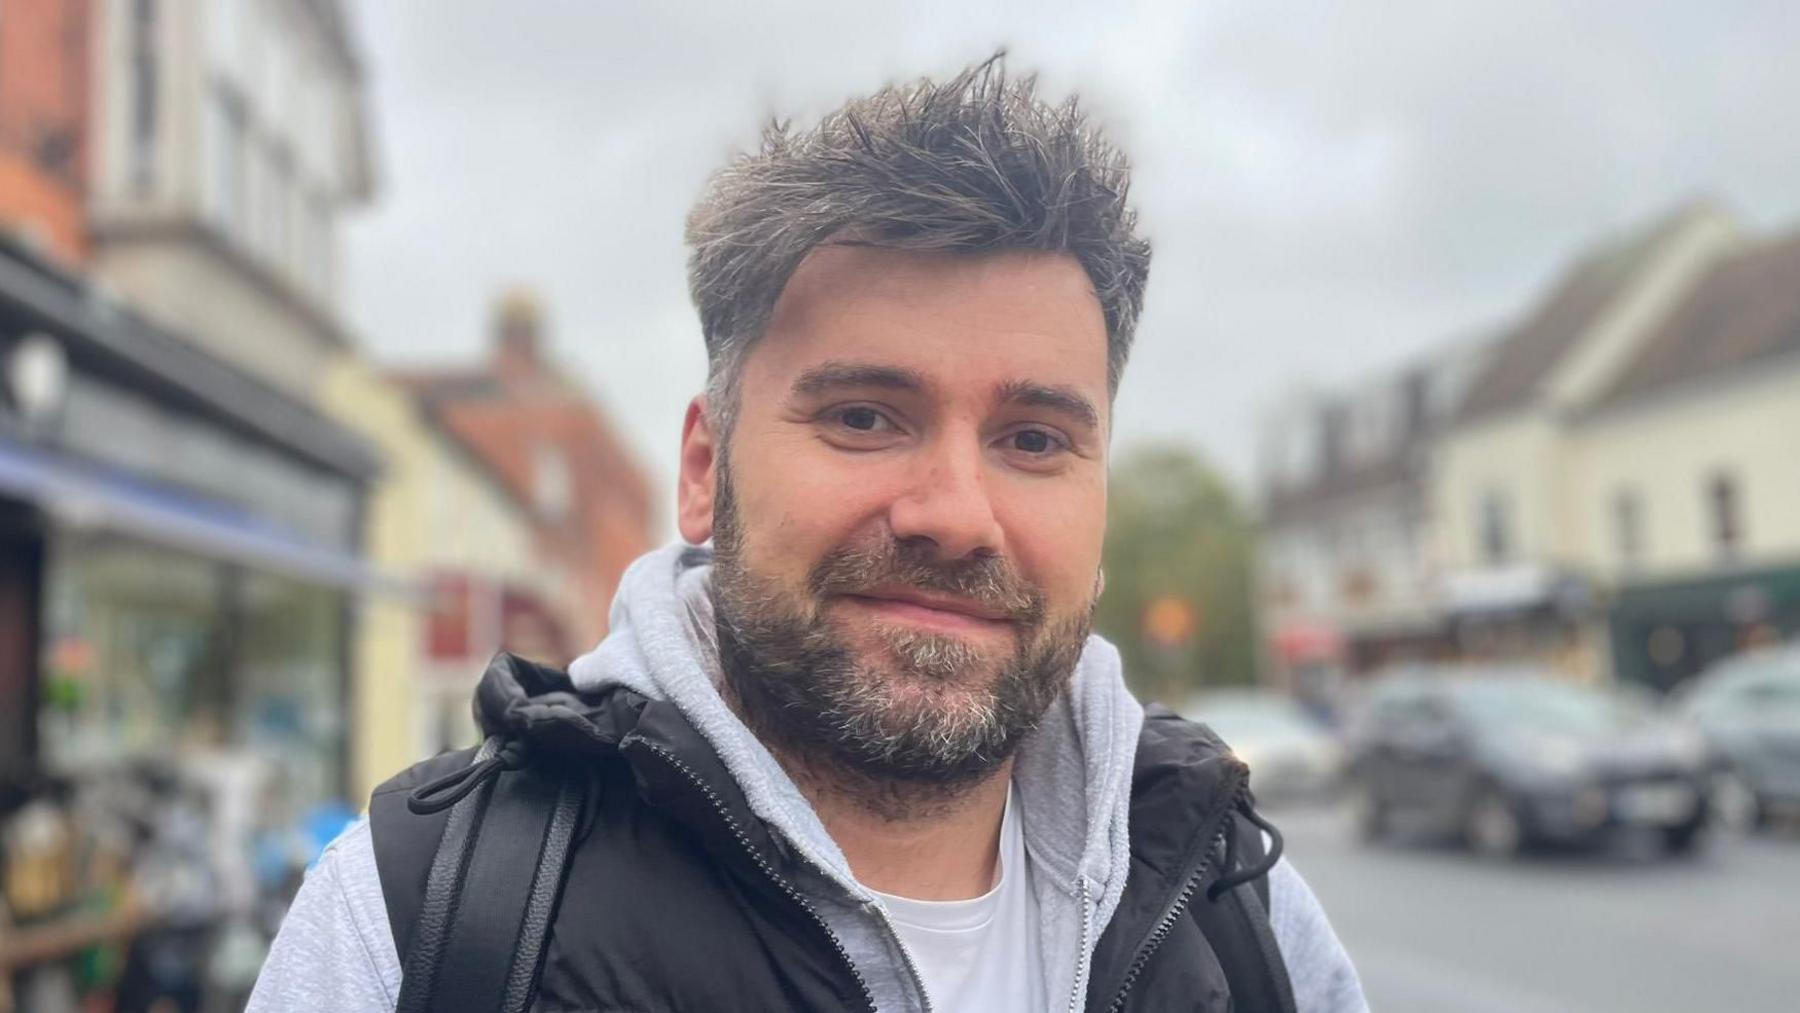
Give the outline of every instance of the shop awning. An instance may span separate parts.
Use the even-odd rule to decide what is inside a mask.
[[[308,582],[359,591],[411,592],[409,584],[380,574],[356,555],[310,543],[264,520],[221,503],[146,483],[127,475],[0,440],[0,491],[35,504],[58,524],[79,531],[109,531],[214,558],[276,572]]]

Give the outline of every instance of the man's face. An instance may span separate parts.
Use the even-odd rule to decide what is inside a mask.
[[[690,409],[682,457],[681,529],[690,542],[713,537],[718,558],[714,579],[726,664],[740,702],[761,723],[886,776],[952,779],[984,772],[1002,762],[1066,682],[1086,634],[1095,596],[1104,526],[1108,399],[1106,332],[1100,306],[1079,263],[1066,256],[1014,253],[973,256],[830,245],[817,250],[794,274],[743,367],[736,427],[722,448],[697,406]]]

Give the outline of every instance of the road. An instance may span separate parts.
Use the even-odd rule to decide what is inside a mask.
[[[1800,1011],[1800,835],[1717,840],[1696,859],[1666,859],[1643,841],[1626,840],[1598,853],[1531,856],[1513,863],[1488,863],[1441,842],[1418,840],[1367,846],[1355,841],[1343,814],[1326,808],[1273,812],[1288,842],[1288,855],[1314,888],[1358,966],[1375,1013],[1650,1013],[1679,1010]]]

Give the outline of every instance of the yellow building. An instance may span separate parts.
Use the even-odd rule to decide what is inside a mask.
[[[488,655],[519,638],[507,625],[509,600],[562,601],[559,577],[536,558],[530,515],[480,463],[428,418],[410,393],[351,356],[333,362],[321,391],[326,410],[378,446],[389,464],[370,498],[365,519],[365,553],[373,566],[399,579],[398,590],[362,597],[354,654],[350,741],[353,798],[366,798],[372,787],[414,761],[443,748],[468,744],[470,691]]]
[[[1439,599],[1460,650],[1472,656],[1535,660],[1580,677],[1599,677],[1611,669],[1605,627],[1595,612],[1598,591],[1582,535],[1583,490],[1579,478],[1588,464],[1578,449],[1577,422],[1633,364],[1648,336],[1685,302],[1710,269],[1744,242],[1733,220],[1705,204],[1689,207],[1648,229],[1597,249],[1578,263],[1528,316],[1498,339],[1492,356],[1472,384],[1454,422],[1431,451],[1432,511],[1444,577]]]
[[[1729,653],[1800,633],[1800,307],[1800,237],[1790,236],[1752,244],[1717,263],[1678,309],[1644,339],[1636,356],[1571,428],[1569,540],[1587,568],[1607,590],[1607,639],[1618,676],[1667,689]]]

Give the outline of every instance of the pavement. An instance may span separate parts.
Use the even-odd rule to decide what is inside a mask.
[[[1800,1011],[1800,833],[1718,838],[1692,858],[1668,858],[1646,840],[1626,838],[1595,852],[1530,855],[1511,863],[1482,860],[1444,841],[1422,838],[1366,845],[1355,840],[1348,816],[1333,808],[1273,810],[1287,843],[1287,855],[1317,893],[1357,965],[1374,1013],[1655,1013],[1659,1011]]]

